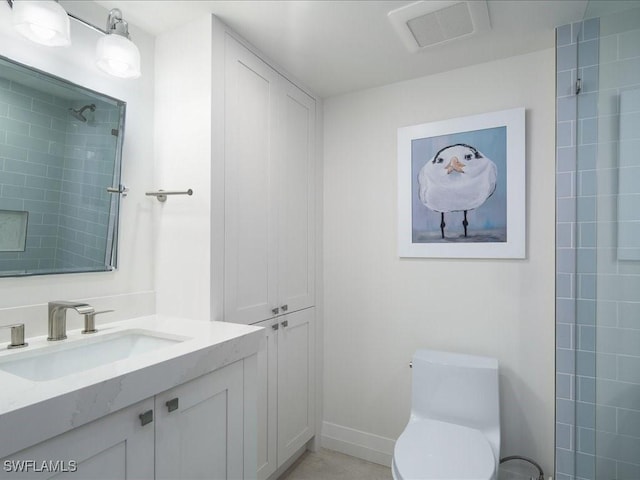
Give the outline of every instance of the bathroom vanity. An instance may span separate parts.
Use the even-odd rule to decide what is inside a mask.
[[[28,348],[0,351],[0,478],[48,478],[62,474],[77,478],[206,478],[225,479],[256,478],[256,408],[257,352],[265,329],[221,322],[203,322],[157,316],[150,316],[104,325],[96,335],[82,335],[79,330],[68,332],[68,340],[48,343],[45,337],[29,338]]]

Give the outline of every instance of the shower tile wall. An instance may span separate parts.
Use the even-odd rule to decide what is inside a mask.
[[[59,193],[62,177],[63,157],[57,153],[64,140],[66,127],[64,120],[68,114],[61,100],[45,93],[30,89],[0,77],[0,209],[29,211],[26,245],[26,252],[0,252],[0,269],[5,270],[15,270],[51,268],[54,262],[59,218]]]
[[[629,111],[629,117],[635,122],[623,132],[624,141],[620,143],[620,98],[623,91],[640,89],[640,8],[620,14],[557,28],[557,303],[556,476],[557,480],[582,479],[640,479],[640,330],[640,261],[621,260],[618,242],[627,238],[619,233],[625,224],[638,228],[640,205],[637,183],[631,182],[639,172],[640,124],[637,112]],[[622,203],[625,197],[620,189],[624,183],[634,186],[634,209],[626,209]],[[571,91],[577,75],[582,79],[582,92],[577,96]],[[624,164],[632,158],[635,164]]]
[[[87,103],[87,99],[72,101],[28,88],[0,77],[0,210],[29,210],[26,252],[0,252],[0,269],[18,271],[58,268],[65,269],[103,267],[105,259],[105,239],[108,226],[110,197],[103,186],[111,185],[116,138],[111,132],[119,125],[119,109],[96,101],[96,112],[84,112],[90,121],[86,123],[75,120],[68,112],[69,107],[78,108]]]

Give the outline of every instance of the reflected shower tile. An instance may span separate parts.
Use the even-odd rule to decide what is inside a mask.
[[[556,424],[556,448],[572,449],[572,432],[573,430],[571,426],[566,424]]]
[[[575,120],[576,116],[577,100],[576,96],[565,96],[557,99],[556,119],[559,122]]]
[[[556,176],[556,194],[558,198],[569,197],[574,197],[574,190],[573,186],[574,182],[574,174],[571,172],[565,172],[563,173],[558,173]]]
[[[627,328],[640,329],[640,303],[634,302],[621,302],[619,305],[618,318],[619,326],[623,328]]]
[[[596,400],[596,395],[595,378],[591,378],[582,376],[578,376],[577,379],[578,384],[577,389],[578,389],[577,400],[580,402],[595,404]]]
[[[558,249],[556,253],[556,271],[559,273],[571,273],[575,272],[576,260],[576,251],[573,249]]]
[[[559,398],[572,399],[572,382],[573,376],[566,374],[556,374],[556,396]]]
[[[584,196],[588,196],[595,195],[597,192],[596,170],[589,170],[585,171],[579,172],[578,181],[578,189],[579,195]]]
[[[571,324],[575,323],[575,313],[576,315],[575,301],[572,299],[556,299],[556,322],[561,323]]]
[[[573,285],[573,274],[558,273],[556,276],[556,296],[563,298],[571,298],[575,297]]]
[[[557,248],[569,248],[574,246],[573,237],[574,225],[570,223],[558,223],[556,226],[556,244]]]
[[[595,377],[596,371],[596,357],[594,352],[580,351],[575,351],[575,371],[577,375],[582,376],[591,377]],[[595,402],[595,397],[588,401]]]
[[[556,448],[556,463],[558,474],[556,477],[556,480],[561,480],[563,477],[567,480],[574,480],[574,455],[572,451]]]
[[[576,476],[588,480],[595,480],[595,456],[582,453],[576,453]]]
[[[578,248],[576,253],[576,257],[577,273],[596,273],[596,258],[597,260],[596,250],[591,248]]]
[[[596,329],[592,326],[588,326],[582,325],[578,327],[579,335],[578,337],[579,341],[578,345],[578,349],[586,351],[595,351],[596,341]]]
[[[578,67],[584,67],[596,65],[598,64],[599,52],[599,42],[596,38],[592,40],[586,40],[579,43],[578,50]]]
[[[617,466],[618,462],[616,462],[610,459],[607,459],[599,455],[596,460],[596,479],[605,479],[626,478],[617,476]]]
[[[640,45],[640,30],[636,29],[631,31],[625,32],[618,36],[618,54],[620,59],[630,58],[638,56],[638,45]]]
[[[576,402],[571,400],[563,399],[556,399],[556,418],[557,422],[561,423],[574,424],[574,420],[576,413]]]
[[[556,372],[558,373],[573,374],[575,371],[575,353],[573,350],[563,349],[557,349],[556,354]]]
[[[586,41],[587,40],[599,39],[600,27],[600,18],[592,18],[584,21],[582,29],[582,39]]]
[[[582,83],[581,82],[582,89],[581,93],[597,92],[599,84],[599,70],[598,66],[592,66],[588,67],[581,68],[580,76]]]
[[[561,46],[556,49],[556,57],[557,71],[562,71],[569,70],[577,68],[577,43],[573,43],[567,45]]]
[[[577,450],[578,452],[590,455],[595,455],[595,441],[596,433],[594,429],[583,428],[579,427],[577,430],[577,435],[578,439],[577,444]]]
[[[578,129],[578,145],[589,144],[596,144],[598,141],[598,119],[594,118],[588,118],[579,120],[580,127]],[[560,144],[559,144],[559,146],[565,146]]]
[[[573,132],[572,122],[565,121],[566,122],[557,123],[556,140],[556,147],[566,147],[574,145]]]
[[[569,349],[573,349],[573,329],[571,324],[559,323],[556,326],[556,344],[557,348]]]
[[[562,97],[570,96],[574,95],[574,71],[568,69],[568,71],[557,72],[556,84],[557,96]]]
[[[582,248],[592,248],[596,246],[596,238],[597,233],[596,228],[596,222],[583,222],[579,224],[579,232],[578,245]]]
[[[577,168],[579,171],[588,170],[592,170],[596,168],[596,165],[598,150],[596,145],[579,145],[577,152]]]
[[[577,108],[578,118],[582,119],[594,117],[598,116],[598,93],[581,93],[578,97]]]
[[[596,276],[589,274],[578,274],[579,294],[579,298],[586,299],[596,299]]]
[[[576,303],[577,314],[576,317],[576,323],[583,325],[595,325],[596,311],[596,302],[592,300],[577,300]]]
[[[640,384],[640,357],[628,356],[619,355],[618,358],[618,378],[619,380],[637,384]],[[636,435],[640,437],[640,431],[639,429]]]
[[[617,474],[617,478],[622,479],[636,479],[640,478],[640,466],[636,463],[632,464],[623,462],[616,462]]]
[[[571,25],[567,24],[560,27],[556,28],[556,40],[557,46],[562,46],[567,45],[573,43],[572,30]]]
[[[576,168],[576,147],[572,146],[567,147],[557,148],[557,172],[573,172]],[[595,164],[595,155],[594,157],[594,166]]]

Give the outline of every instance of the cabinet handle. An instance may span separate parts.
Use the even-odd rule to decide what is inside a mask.
[[[140,421],[142,426],[144,426],[152,422],[153,420],[153,410],[149,410],[139,415]]]
[[[171,412],[178,409],[179,405],[179,399],[176,397],[166,402],[165,405],[167,406],[168,410],[168,412]]]
[[[288,305],[286,304],[284,305],[282,305],[281,308],[282,312],[287,312],[288,310]]]
[[[274,324],[271,326],[273,330],[278,330],[279,328],[279,324],[277,323],[275,324]]]
[[[284,320],[286,321],[281,322],[281,324],[283,327],[284,328],[288,326],[288,320]]]
[[[272,309],[272,313],[273,315],[277,315],[279,312],[279,308],[277,307]]]

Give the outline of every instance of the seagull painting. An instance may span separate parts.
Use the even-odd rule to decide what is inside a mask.
[[[465,238],[468,233],[468,227],[467,212],[481,206],[496,190],[497,170],[495,163],[471,145],[461,143],[457,143],[442,148],[423,166],[418,175],[419,191],[419,198],[423,205],[433,211],[441,214],[440,228],[442,239],[445,239],[445,213],[464,211],[463,225]]]

